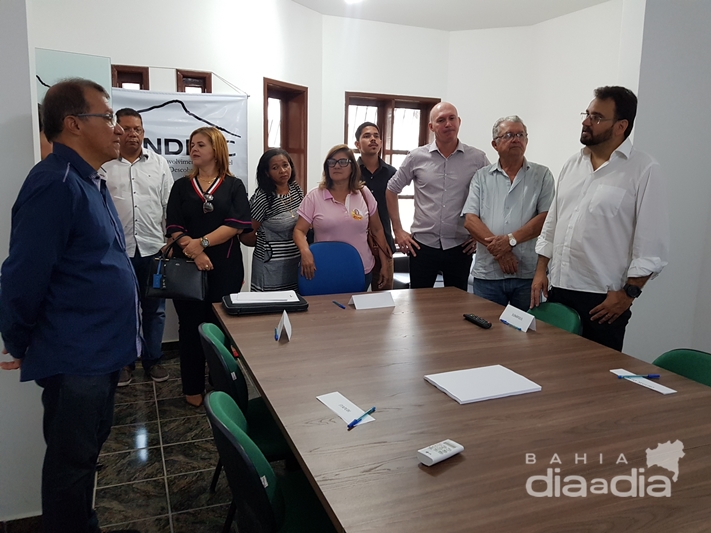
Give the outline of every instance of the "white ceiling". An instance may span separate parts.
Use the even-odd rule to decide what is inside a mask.
[[[532,25],[608,1],[609,0],[367,0],[354,4],[348,4],[343,0],[292,0],[297,3],[325,15],[345,17],[442,30],[452,31]]]

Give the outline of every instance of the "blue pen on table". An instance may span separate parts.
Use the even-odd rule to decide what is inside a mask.
[[[334,300],[331,302],[333,303],[342,309],[346,310],[346,306]]]
[[[657,374],[650,374],[646,375],[618,375],[618,379],[638,378],[655,379],[659,379],[661,375]]]
[[[278,341],[279,339],[278,329],[276,327],[275,329],[275,334],[274,332],[275,341]]]
[[[350,423],[348,425],[346,429],[350,431],[354,427],[360,423],[365,417],[375,412],[376,408],[377,407],[371,407],[368,411],[364,412],[361,416],[355,419]]]
[[[501,319],[501,322],[504,324],[514,328],[515,329],[519,331],[522,331],[522,329],[510,323],[503,319]]]

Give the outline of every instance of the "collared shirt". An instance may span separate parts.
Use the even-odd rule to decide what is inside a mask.
[[[382,159],[378,158],[379,166],[375,173],[371,173],[364,164],[361,157],[358,162],[363,180],[373,194],[378,204],[378,212],[385,234],[386,240],[392,251],[395,252],[395,247],[391,222],[388,211],[386,200],[386,191],[388,182],[392,176],[396,173],[396,169],[392,166],[385,163]]]
[[[477,171],[470,184],[469,195],[462,211],[462,215],[469,213],[476,215],[494,235],[506,235],[519,229],[540,213],[547,212],[554,196],[554,179],[549,169],[545,166],[529,162],[526,159],[512,182],[498,162]],[[472,272],[475,278],[493,280],[509,278],[532,279],[535,273],[537,258],[535,249],[536,241],[533,239],[518,243],[512,250],[519,262],[516,274],[504,274],[498,262],[482,243],[477,243],[475,262]]]
[[[96,171],[72,149],[55,141],[52,154],[33,168],[23,184],[12,210],[12,227],[9,256],[2,265],[0,300],[0,328],[5,346],[13,357],[22,359],[21,381],[34,380],[59,374],[82,375],[99,375],[111,373],[133,362],[139,354],[138,284],[126,250],[119,220],[104,180],[97,179]]]
[[[102,169],[125,233],[127,253],[133,257],[137,248],[141,256],[145,257],[156,254],[165,243],[165,211],[174,181],[168,164],[164,157],[142,147],[142,154],[132,163],[120,157],[103,165]]]
[[[369,216],[373,216],[377,211],[377,202],[367,187],[363,187],[360,192],[350,193],[344,203],[337,202],[328,189],[315,188],[308,193],[302,202],[297,213],[314,228],[314,242],[337,241],[349,243],[357,250],[362,260],[365,274],[369,273],[374,267],[375,259],[367,243],[367,233],[369,221]]]
[[[399,195],[405,186],[414,183],[414,217],[410,232],[417,241],[427,246],[435,248],[449,249],[462,244],[469,238],[469,233],[464,227],[464,220],[460,215],[467,196],[471,180],[478,169],[490,164],[484,152],[459,142],[455,151],[446,159],[440,152],[435,141],[430,144],[414,149],[405,159],[395,175],[388,183],[388,190]]]
[[[593,170],[589,149],[584,148],[565,163],[560,175],[556,195],[536,245],[536,253],[550,259],[549,267],[551,284],[555,287],[595,293],[605,293],[609,290],[621,290],[628,277],[655,276],[667,265],[669,252],[669,228],[666,186],[658,163],[648,155],[633,148],[630,140],[626,139],[597,170]]]

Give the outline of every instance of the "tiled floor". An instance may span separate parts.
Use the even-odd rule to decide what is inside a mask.
[[[223,473],[214,495],[209,492],[209,486],[218,458],[211,432],[204,409],[191,407],[185,401],[182,393],[177,359],[168,359],[164,365],[171,375],[167,382],[155,383],[145,377],[142,370],[138,369],[131,384],[117,390],[113,430],[102,451],[99,461],[103,466],[97,475],[96,508],[100,523],[105,530],[134,528],[144,533],[208,533],[221,531],[231,496]]]
[[[146,533],[205,533],[220,532],[231,500],[231,495],[223,472],[214,494],[209,493],[209,486],[218,457],[204,409],[191,407],[185,401],[182,393],[177,359],[166,359],[164,364],[171,377],[164,383],[155,383],[145,377],[139,364],[131,384],[116,391],[114,423],[111,435],[103,447],[99,462],[102,466],[97,474],[96,497],[96,508],[101,528],[108,531],[131,528]],[[40,532],[41,527],[37,518],[0,524],[0,532],[9,533]]]

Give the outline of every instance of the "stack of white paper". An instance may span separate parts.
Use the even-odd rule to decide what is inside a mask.
[[[540,391],[541,386],[501,365],[489,366],[435,374],[425,376],[425,380],[437,387],[461,404],[470,403],[514,395]]]
[[[232,303],[272,303],[293,302],[297,302],[299,301],[295,291],[290,290],[288,291],[258,292],[247,292],[232,294],[230,295]]]

